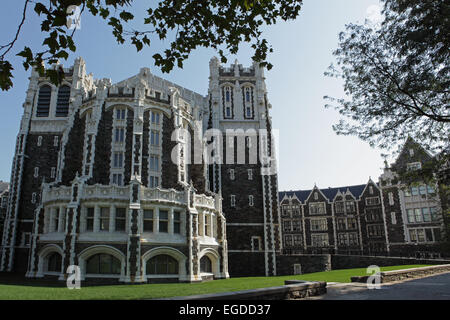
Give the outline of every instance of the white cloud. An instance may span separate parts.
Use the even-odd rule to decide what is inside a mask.
[[[372,5],[368,7],[366,11],[366,19],[373,24],[378,24],[382,22],[383,18],[383,16],[381,12],[381,7],[378,5]]]

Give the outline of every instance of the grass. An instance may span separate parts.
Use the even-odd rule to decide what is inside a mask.
[[[361,276],[366,275],[366,268],[359,268],[357,269],[347,269],[291,276],[263,277],[234,278],[222,280],[218,280],[200,283],[149,284],[141,285],[123,285],[101,286],[83,287],[79,290],[69,290],[63,287],[54,287],[34,286],[29,283],[24,285],[8,284],[2,284],[0,280],[0,300],[72,300],[79,299],[90,300],[95,299],[99,300],[120,299],[149,299],[202,294],[235,291],[277,286],[283,285],[285,280],[290,280],[294,279],[299,280],[337,282],[350,282],[350,276]],[[402,266],[381,267],[381,271],[387,271],[426,266],[424,265],[408,265]]]

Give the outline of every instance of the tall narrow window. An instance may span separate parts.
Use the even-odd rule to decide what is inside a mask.
[[[92,207],[88,207],[90,208],[87,208],[86,219],[86,231],[93,231],[94,219],[94,210],[96,210]]]
[[[56,176],[56,167],[52,167],[51,170],[51,178],[55,178]]]
[[[41,146],[42,144],[42,138],[43,140],[42,136],[38,136],[37,142],[37,146]]]
[[[234,169],[230,169],[229,171],[230,175],[230,180],[235,180],[235,173]]]
[[[125,231],[126,225],[126,208],[116,208],[115,227],[115,231]]]
[[[159,213],[159,232],[162,232],[167,233],[168,231],[168,211],[166,210],[160,210]]]
[[[205,236],[211,236],[210,228],[211,224],[211,216],[208,214],[206,214],[205,217]]]
[[[176,234],[180,234],[181,232],[181,213],[176,211],[174,212],[173,225],[173,232]]]
[[[124,185],[123,184],[123,175],[121,174],[113,174],[113,184],[120,186]]]
[[[246,116],[247,118],[251,118],[252,116],[251,108],[252,107],[248,106],[246,108]]]
[[[150,176],[149,179],[149,184],[150,188],[155,188],[159,186],[159,177],[155,176]]]
[[[122,168],[123,166],[123,152],[118,152],[114,153],[114,163],[113,161],[114,168]]]
[[[248,171],[248,180],[253,180],[253,170],[251,169],[246,170]]]
[[[389,205],[394,205],[394,197],[392,192],[389,192],[388,195],[389,201]]]
[[[115,137],[114,141],[117,142],[124,142],[124,134],[125,136],[124,128],[116,128],[115,131]]]
[[[110,215],[110,211],[108,207],[103,207],[101,208],[100,217],[100,231],[109,231],[109,225]]]
[[[231,195],[230,197],[231,203],[231,207],[235,207],[236,203],[235,195]]]
[[[254,199],[253,195],[250,195],[248,196],[249,200],[249,206],[254,206]]]
[[[395,212],[391,212],[391,223],[393,224],[397,224],[396,216]]]
[[[151,131],[151,146],[159,146],[159,133],[160,132],[152,130],[154,131]]]
[[[143,213],[143,231],[146,232],[153,232],[153,210],[151,209],[145,209]]]
[[[151,122],[154,124],[159,124],[160,122],[160,113],[156,112],[153,112],[152,110],[151,115]]]
[[[56,117],[67,117],[69,109],[70,89],[70,87],[66,85],[62,85],[58,90],[57,102],[56,109]]]
[[[231,98],[230,87],[226,87],[225,90],[225,100],[226,102],[230,102],[231,100]]]
[[[245,90],[245,98],[246,102],[250,102],[251,101],[250,94],[250,88],[247,87]]]
[[[39,175],[39,167],[35,167],[34,170],[34,176],[36,179]]]
[[[59,218],[59,209],[56,209],[53,213],[53,230],[50,231],[54,232],[58,232]]]
[[[150,158],[150,170],[153,171],[159,171],[159,156],[157,155],[151,155]]]
[[[126,109],[116,109],[116,119],[118,120],[122,120],[126,119]]]
[[[51,96],[51,87],[48,85],[42,85],[44,86],[40,87],[38,98],[36,114],[37,117],[48,117],[49,115],[50,104]]]

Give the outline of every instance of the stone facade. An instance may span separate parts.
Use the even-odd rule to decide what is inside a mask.
[[[436,258],[450,255],[440,249],[440,241],[444,239],[444,230],[443,211],[436,185],[427,184],[419,179],[407,184],[398,180],[397,172],[414,169],[413,166],[422,166],[433,158],[418,144],[409,138],[406,142],[396,161],[390,168],[386,167],[377,184],[371,180],[364,185],[322,189],[315,187],[311,190],[307,190],[280,192],[280,205],[282,214],[283,250],[284,254],[316,253],[367,255],[378,255],[425,258]]]
[[[172,281],[197,281],[243,275],[276,275],[276,256],[282,251],[278,194],[275,154],[270,132],[271,123],[263,70],[255,63],[247,69],[236,63],[230,67],[222,67],[216,58],[210,59],[211,72],[208,95],[203,96],[151,74],[149,68],[142,68],[137,75],[114,84],[108,79],[96,79],[87,74],[84,60],[79,57],[71,68],[64,68],[65,81],[58,88],[32,70],[12,168],[10,195],[7,208],[0,262],[0,271],[22,272],[32,278],[47,277],[65,280],[68,266],[79,265],[82,280],[100,282],[107,280],[134,283]],[[230,157],[240,159],[239,138],[245,139],[244,163],[223,161]],[[226,147],[232,135],[237,147],[233,150]],[[264,154],[263,160],[249,161],[257,152]],[[212,151],[214,161],[206,162],[208,149]],[[224,149],[214,148],[219,140],[224,140]],[[204,138],[208,129],[213,129],[213,134]],[[230,136],[226,130],[234,130]]]
[[[0,250],[1,250],[3,243],[3,233],[4,223],[6,216],[7,207],[9,195],[9,184],[5,182],[1,181],[0,182]]]

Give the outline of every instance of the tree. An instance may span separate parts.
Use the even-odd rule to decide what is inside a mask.
[[[330,103],[325,107],[334,107],[344,118],[332,128],[339,134],[357,136],[371,145],[390,150],[410,137],[437,155],[418,170],[396,172],[403,183],[409,185],[422,181],[434,181],[438,183],[447,240],[443,244],[443,249],[450,253],[450,194],[449,181],[450,113],[449,98],[450,76],[449,68],[450,28],[450,0],[382,0],[384,4],[384,19],[379,26],[367,22],[363,25],[349,24],[339,36],[339,47],[333,53],[337,61],[337,66],[331,65],[325,75],[343,79],[345,92],[348,99],[325,97]]]
[[[420,142],[430,151],[444,152],[449,145],[450,114],[449,99],[450,74],[449,69],[450,26],[450,1],[414,0],[384,0],[384,21],[377,26],[367,22],[363,25],[349,24],[339,36],[339,47],[333,53],[337,61],[337,66],[331,65],[325,75],[344,79],[344,90],[349,99],[325,97],[330,103],[325,107],[335,107],[344,118],[332,128],[339,134],[355,135],[374,146],[390,149],[397,143],[402,142],[409,136]]]
[[[13,67],[7,57],[20,35],[21,29],[29,13],[28,8],[34,2],[34,12],[43,18],[41,29],[43,36],[43,50],[36,50],[26,47],[16,55],[24,58],[24,68],[35,67],[43,75],[47,76],[57,85],[65,74],[57,70],[44,69],[43,62],[54,63],[60,58],[67,59],[70,51],[75,53],[76,49],[73,37],[76,29],[70,30],[66,25],[75,5],[80,7],[81,14],[89,14],[100,17],[110,25],[114,36],[118,43],[123,44],[129,41],[139,52],[145,45],[150,46],[152,42],[171,38],[170,43],[166,49],[153,55],[155,63],[164,72],[170,72],[176,63],[181,69],[191,51],[199,47],[210,47],[218,51],[222,62],[227,62],[227,53],[236,54],[241,42],[249,42],[254,51],[253,60],[270,69],[272,65],[266,61],[268,53],[274,50],[262,36],[262,26],[276,23],[278,19],[286,21],[294,19],[298,16],[301,6],[302,0],[217,0],[200,1],[180,0],[163,0],[148,8],[143,23],[148,30],[136,30],[129,26],[135,19],[131,11],[133,0],[48,0],[44,2],[25,0],[22,18],[16,33],[11,42],[0,46],[0,89],[7,90],[13,86],[12,73]]]

